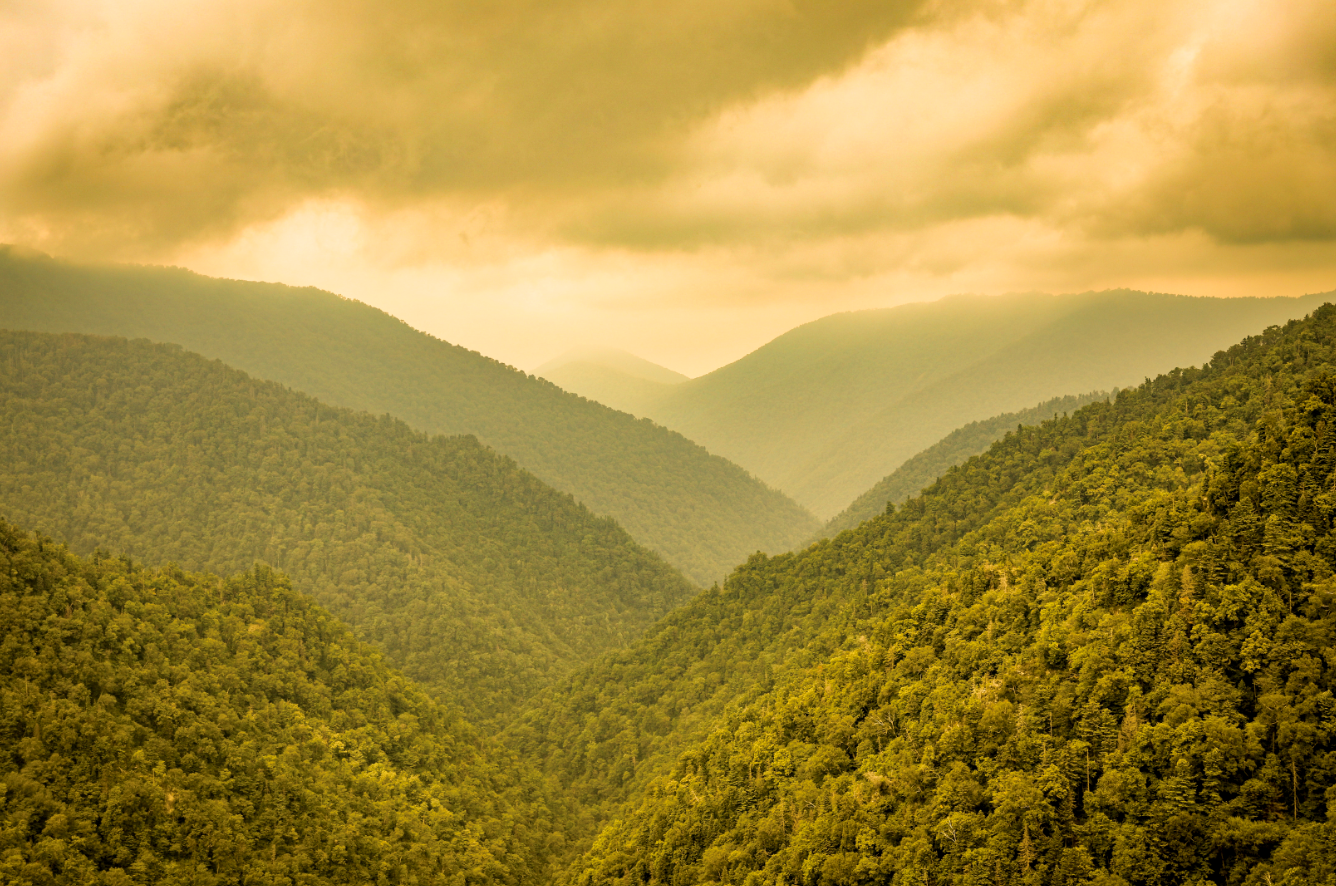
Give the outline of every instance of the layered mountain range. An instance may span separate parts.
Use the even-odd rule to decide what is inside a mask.
[[[642,380],[618,390],[616,380],[627,375],[624,368],[594,356],[546,367],[543,375],[566,388],[590,396],[617,396],[613,406],[667,426],[735,462],[828,520],[845,509],[861,494],[915,455],[964,425],[1031,408],[1047,399],[1129,386],[1174,368],[1198,365],[1251,332],[1306,315],[1330,296],[1218,299],[1126,291],[1108,291],[1069,295],[962,296],[886,309],[832,315],[794,329],[744,357],[699,378],[672,385]]]
[[[105,548],[142,560],[231,575],[261,561],[289,575],[296,586],[379,646],[402,671],[478,714],[491,714],[510,707],[576,664],[623,644],[693,594],[695,588],[661,558],[634,542],[615,522],[594,514],[469,437],[429,437],[394,419],[335,407],[170,345],[87,336],[0,331],[0,507],[9,518],[54,534],[82,554]]]
[[[371,309],[321,293],[211,281],[177,272],[80,268],[8,255],[0,363],[0,878],[16,883],[736,884],[1001,883],[1120,886],[1336,883],[1336,676],[1336,306],[1278,326],[1272,320],[1320,299],[1210,305],[1155,295],[1072,299],[954,300],[899,315],[853,350],[846,317],[779,341],[808,372],[831,371],[790,398],[803,409],[845,369],[846,406],[884,384],[883,410],[847,421],[841,441],[887,416],[950,416],[1014,386],[1030,400],[951,427],[872,481],[822,541],[810,515],[800,543],[738,557],[724,582],[700,590],[650,545],[480,434],[444,436],[420,425],[476,372],[498,391],[543,392],[553,427],[584,417],[703,453],[683,438],[402,328]],[[1100,372],[1208,344],[1245,320],[1252,332],[1203,360],[1132,384],[1105,374],[1071,390],[1108,391],[1043,401],[1041,377],[1085,378],[1070,363],[1083,351]],[[310,391],[321,384],[351,400],[373,392],[356,374],[385,360],[378,382],[418,418]],[[307,379],[283,381],[170,338],[198,323],[198,340]],[[795,505],[730,465],[722,471],[785,514]],[[117,334],[118,309],[148,328],[134,341]],[[500,400],[458,410],[476,418],[501,409]],[[905,354],[887,354],[887,329],[898,329]],[[291,322],[289,354],[270,324]],[[850,441],[850,462],[871,458]]]
[[[0,328],[112,335],[171,343],[340,406],[394,416],[429,434],[470,434],[600,515],[612,517],[641,543],[657,551],[700,585],[720,579],[734,564],[759,549],[778,553],[806,540],[820,525],[809,512],[731,463],[674,432],[589,401],[477,353],[431,337],[370,306],[320,290],[207,278],[178,269],[74,265],[0,248]]]

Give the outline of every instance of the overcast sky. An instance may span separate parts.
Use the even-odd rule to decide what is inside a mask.
[[[1077,291],[1125,286],[1204,295],[1291,295],[1336,289],[1336,15],[1331,0],[684,0],[414,0],[113,0],[0,0],[0,238],[69,258],[179,264],[213,275],[317,285],[377,305],[432,333],[528,369],[575,345],[620,346],[693,376],[735,358],[796,324],[840,310],[890,305],[960,292]]]

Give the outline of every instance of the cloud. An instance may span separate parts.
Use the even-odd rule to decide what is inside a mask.
[[[0,154],[0,192],[12,218],[34,228],[161,242],[227,233],[246,222],[272,218],[301,199],[339,194],[389,206],[451,194],[462,199],[571,200],[592,189],[659,178],[672,171],[676,146],[695,124],[726,106],[842,68],[914,16],[920,2],[865,0],[832,4],[810,0],[687,0],[669,7],[644,0],[381,2],[362,0],[166,3],[157,0],[58,5],[44,17],[36,4],[0,8],[0,29],[37,38],[28,58],[12,64],[0,89],[0,126],[7,146]]]
[[[1038,221],[1059,230],[1117,238],[1198,230],[1225,243],[1334,237],[1336,233],[1336,33],[1327,3],[1308,0],[1283,5],[1235,0],[1206,2],[1035,0],[922,21],[899,32],[852,69],[820,78],[810,86],[728,109],[697,130],[674,179],[659,187],[611,195],[598,210],[572,219],[573,234],[644,246],[840,236],[867,231],[908,231],[998,215]]]
[[[820,314],[959,293],[1135,287],[1203,294],[1288,293],[1336,287],[1336,19],[1327,0],[685,0],[669,6],[644,0],[326,0],[0,0],[0,238],[69,256],[177,263],[215,274],[319,285],[373,302],[439,334],[521,365],[534,365],[575,344],[627,346],[674,366],[698,372]]]

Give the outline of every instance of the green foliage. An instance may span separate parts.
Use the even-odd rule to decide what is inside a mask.
[[[10,518],[52,534],[84,553],[103,546],[142,559],[223,573],[242,571],[258,560],[288,572],[296,584],[375,643],[407,674],[475,711],[491,713],[507,709],[579,662],[627,642],[694,591],[684,579],[622,531],[469,438],[429,438],[396,420],[335,408],[171,346],[69,335],[0,332],[0,506]]]
[[[0,811],[0,881],[16,886],[55,884],[295,884],[526,883],[538,877],[554,815],[516,760],[488,755],[476,734],[353,639],[347,629],[263,566],[228,580],[169,568],[152,572],[103,555],[80,561],[49,541],[0,523]]]
[[[898,505],[925,489],[951,468],[988,449],[994,442],[1023,425],[1035,425],[1057,415],[1073,411],[1096,400],[1108,398],[1106,393],[1098,392],[1089,394],[1058,397],[1027,410],[1003,414],[983,421],[973,422],[952,432],[932,446],[911,458],[857,499],[840,514],[830,520],[824,528],[821,537],[830,537],[884,512],[888,505]]]
[[[473,434],[555,488],[572,494],[594,512],[614,518],[638,541],[655,550],[699,584],[710,584],[756,550],[783,551],[803,542],[820,528],[812,514],[734,465],[673,432],[562,391],[555,385],[417,331],[375,308],[319,290],[206,278],[173,268],[88,268],[21,256],[0,247],[0,321],[6,328],[140,337],[175,343],[263,378],[275,380],[332,404],[394,416],[429,434]]]
[[[725,580],[529,702],[501,736],[512,757],[484,746],[262,567],[228,582],[100,559],[87,565],[0,528],[3,698],[0,867],[12,882],[382,882],[555,881],[576,884],[1022,884],[1110,886],[1336,884],[1336,421],[1336,307],[1317,314],[1063,417],[1010,433],[901,506],[797,553],[752,556]],[[345,412],[170,348],[145,343],[7,333],[0,337],[0,507],[76,542],[234,572],[258,558],[282,567],[433,688],[502,710],[579,662],[630,639],[688,589],[617,530],[471,440],[429,439],[395,420]],[[1042,369],[1042,348],[1003,355],[1019,376]]]
[[[566,866],[564,881],[581,883],[795,883],[1292,884],[1336,882],[1336,661],[1336,308],[1327,306],[1308,319],[1245,341],[1200,370],[1177,371],[1067,417],[1019,430],[952,471],[904,507],[797,554],[754,559],[628,649],[579,675],[514,733],[555,773],[595,803],[605,824],[586,856]]]
[[[836,314],[796,328],[727,367],[669,388],[631,412],[648,416],[733,461],[828,519],[905,461],[963,425],[1077,391],[1107,390],[1141,383],[1148,376],[1199,363],[1253,331],[1309,313],[1324,297],[1221,299],[1121,291],[1055,297],[1043,295],[964,296],[882,310]]]

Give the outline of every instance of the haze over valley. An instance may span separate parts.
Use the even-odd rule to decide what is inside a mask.
[[[1319,0],[637,3],[202,2],[0,3],[0,883],[27,886],[438,884],[445,886],[1336,886],[1336,14]]]
[[[1251,331],[1303,316],[1331,297],[1208,299],[1115,291],[1068,296],[1020,295],[951,298],[929,304],[837,315],[797,328],[734,363],[697,379],[673,382],[647,378],[643,367],[624,367],[606,358],[549,364],[544,376],[570,390],[660,422],[743,466],[827,519],[906,459],[961,426],[1067,394],[1128,386],[1174,368],[1198,364]]]

